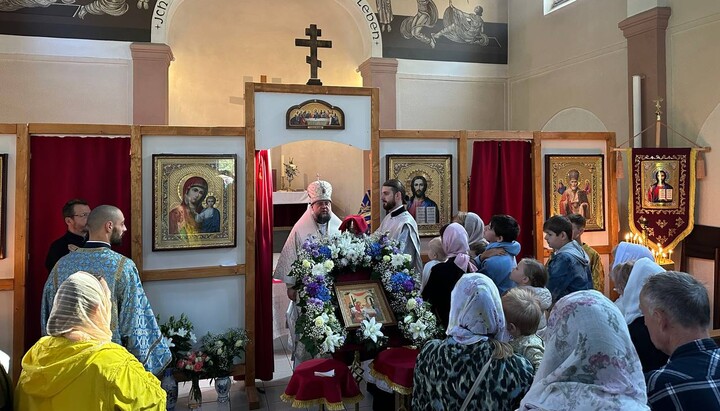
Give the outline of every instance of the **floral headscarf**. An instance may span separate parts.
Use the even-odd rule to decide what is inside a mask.
[[[478,270],[472,262],[468,253],[469,249],[467,232],[465,230],[459,223],[451,223],[446,228],[442,235],[443,250],[448,258],[455,257],[454,263],[465,272],[474,272]]]
[[[476,214],[472,212],[468,212],[466,215],[465,220],[463,225],[467,233],[468,237],[468,243],[471,244],[478,242],[483,241],[484,223],[482,219]]]
[[[545,343],[545,353],[530,390],[521,403],[521,410],[648,410],[645,382],[640,361],[629,335],[629,331],[620,311],[605,297],[594,289],[572,293],[562,298],[555,305],[548,321]]]
[[[625,242],[620,242],[615,250],[612,268],[619,264],[630,261],[635,261],[641,258],[646,257],[654,261],[654,257],[648,248],[643,245]]]
[[[464,274],[455,286],[452,292],[447,334],[455,339],[458,343],[466,345],[493,338],[502,342],[509,342],[509,335],[506,329],[506,324],[499,292],[493,281],[485,275],[478,273]]]
[[[626,324],[630,324],[636,319],[642,316],[639,305],[640,293],[647,279],[653,275],[666,271],[663,268],[648,258],[642,258],[634,262],[633,267],[623,294],[623,303],[620,308],[625,319]]]

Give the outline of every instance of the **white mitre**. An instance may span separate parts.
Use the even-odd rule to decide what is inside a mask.
[[[307,188],[308,195],[310,199],[310,203],[313,204],[318,201],[331,201],[332,187],[330,183],[326,181],[321,180],[317,180],[309,184]]]

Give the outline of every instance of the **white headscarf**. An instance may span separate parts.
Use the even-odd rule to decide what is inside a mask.
[[[605,297],[594,289],[572,293],[560,299],[555,306],[548,321],[544,356],[530,389],[521,403],[520,410],[649,410],[647,403],[646,387],[641,364],[620,311]]]
[[[630,325],[634,320],[642,316],[639,304],[640,293],[647,279],[651,276],[665,271],[663,268],[648,258],[642,258],[635,261],[623,294],[623,303],[620,308],[624,316],[626,324]]]
[[[467,233],[468,237],[468,243],[473,244],[477,242],[484,241],[483,235],[484,229],[484,223],[482,219],[476,214],[472,212],[467,212],[463,226]]]
[[[68,277],[60,286],[54,298],[53,304],[46,328],[47,334],[53,336],[62,336],[74,341],[93,340],[103,342],[111,342],[112,334],[110,328],[112,303],[110,290],[105,282],[86,272],[80,271]]]
[[[615,251],[612,268],[619,264],[630,261],[634,261],[644,257],[648,258],[654,261],[654,257],[648,248],[642,245],[625,242],[620,242],[616,248]]]
[[[506,324],[499,292],[493,281],[484,274],[476,273],[470,273],[462,276],[455,286],[452,292],[447,334],[455,339],[458,343],[466,345],[493,338],[502,342],[509,342],[509,335],[506,329]]]

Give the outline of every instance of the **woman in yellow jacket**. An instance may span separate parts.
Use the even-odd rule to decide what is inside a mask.
[[[48,336],[41,338],[22,359],[22,370],[15,394],[15,409],[19,411],[52,410],[165,410],[166,395],[157,378],[145,370],[140,362],[122,346],[111,342],[110,322],[112,306],[109,290],[105,281],[85,272],[77,272],[62,283],[55,298],[47,326]]]

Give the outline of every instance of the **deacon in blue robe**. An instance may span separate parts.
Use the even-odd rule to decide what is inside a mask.
[[[133,261],[110,249],[110,243],[118,244],[125,230],[124,218],[120,210],[112,206],[100,206],[92,211],[88,219],[90,238],[84,247],[61,258],[52,270],[44,287],[41,314],[42,333],[46,336],[46,325],[59,285],[75,272],[84,271],[104,278],[111,292],[113,304],[111,316],[112,341],[122,345],[144,365],[145,369],[159,376],[171,360],[171,353],[163,337],[141,283],[138,270]]]

